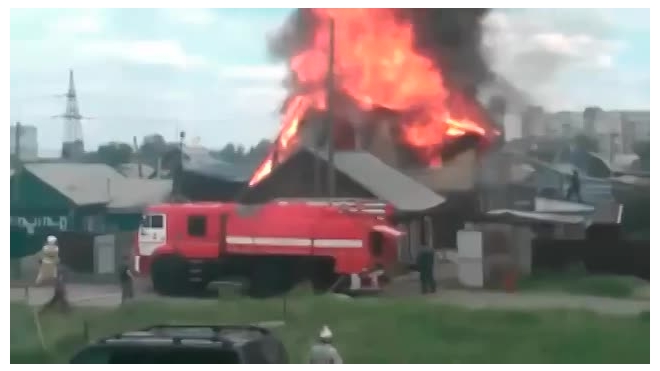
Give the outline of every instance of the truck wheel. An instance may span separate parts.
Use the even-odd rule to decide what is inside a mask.
[[[183,295],[187,292],[186,267],[185,262],[180,258],[173,256],[164,256],[155,259],[152,265],[151,274],[152,282],[154,289],[158,294],[168,296],[176,296]]]
[[[314,292],[318,294],[322,294],[326,292],[331,289],[338,279],[340,277],[334,271],[334,261],[328,260],[323,260],[315,263],[314,268],[311,275],[311,281]]]
[[[291,288],[292,282],[292,276],[290,266],[287,262],[276,259],[270,259],[257,262],[254,265],[250,277],[248,295],[255,297],[266,297],[280,295],[284,293]]]

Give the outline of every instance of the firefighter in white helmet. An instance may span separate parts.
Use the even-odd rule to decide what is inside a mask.
[[[39,273],[38,273],[35,284],[40,285],[44,282],[51,282],[55,280],[57,276],[57,267],[59,263],[59,250],[56,237],[51,235],[47,237],[46,243],[43,247],[41,252]]]
[[[310,363],[315,364],[341,364],[343,361],[336,348],[332,344],[332,339],[333,335],[328,326],[323,326],[319,335],[319,341],[311,347]]]

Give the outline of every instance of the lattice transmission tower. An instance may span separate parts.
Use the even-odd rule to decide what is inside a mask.
[[[52,116],[55,118],[63,118],[64,132],[61,153],[62,158],[71,159],[80,158],[84,153],[84,141],[81,120],[90,118],[84,117],[80,114],[75,87],[73,70],[69,70],[69,87],[67,93],[63,95],[66,97],[66,108],[64,114]]]

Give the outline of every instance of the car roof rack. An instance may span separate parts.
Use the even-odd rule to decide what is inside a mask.
[[[156,325],[138,330],[121,333],[98,340],[98,344],[125,344],[138,342],[143,343],[148,343],[154,345],[205,345],[216,345],[220,344],[224,347],[230,347],[234,345],[239,345],[256,340],[261,337],[270,335],[272,333],[267,329],[262,327],[251,325]]]

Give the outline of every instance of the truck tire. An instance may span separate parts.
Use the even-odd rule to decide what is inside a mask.
[[[158,294],[166,296],[179,296],[187,294],[188,284],[186,274],[186,264],[184,260],[176,256],[168,255],[166,256],[158,257],[153,261],[151,269],[151,278],[154,289]]]
[[[250,273],[249,282],[248,295],[253,297],[262,298],[281,295],[291,288],[293,279],[290,268],[291,264],[285,259],[280,259],[274,258],[272,259],[265,259],[256,261]]]
[[[334,271],[334,260],[325,259],[323,260],[317,261],[314,263],[312,272],[310,277],[313,289],[316,294],[321,294],[325,293],[331,289],[335,284],[340,277]]]

